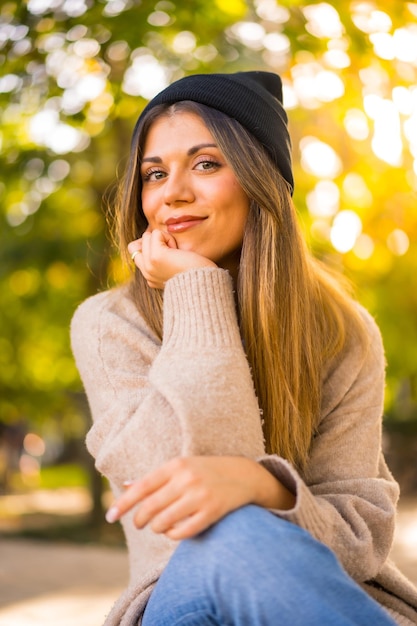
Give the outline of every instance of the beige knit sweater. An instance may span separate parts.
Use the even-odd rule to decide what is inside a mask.
[[[350,340],[343,354],[329,368],[324,378],[320,429],[313,442],[311,456],[306,472],[302,476],[281,457],[265,454],[259,409],[238,328],[231,279],[227,272],[213,267],[182,272],[167,282],[164,294],[164,325],[162,345],[139,315],[126,286],[96,295],[84,302],[75,313],[72,324],[73,351],[87,394],[94,423],[87,436],[87,448],[95,458],[98,470],[108,478],[116,495],[121,491],[123,481],[139,477],[176,455],[241,455],[257,459],[297,496],[295,507],[288,511],[274,511],[277,515],[303,527],[333,550],[348,573],[389,610],[398,623],[405,626],[417,623],[417,590],[387,559],[393,535],[398,488],[386,466],[381,451],[381,421],[384,381],[384,356],[379,332],[372,318],[364,310],[363,315],[368,329],[369,343],[366,350]],[[174,542],[149,530],[136,530],[130,513],[123,520],[130,558],[130,585],[107,616],[106,626],[132,626],[137,624],[150,593],[175,546]]]

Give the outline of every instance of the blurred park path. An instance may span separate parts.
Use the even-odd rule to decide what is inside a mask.
[[[0,545],[0,626],[101,626],[113,603],[122,590],[127,580],[127,558],[125,550],[120,548],[58,543],[1,537]]]
[[[411,498],[402,499],[398,510],[397,523],[393,547],[391,553],[391,558],[408,578],[417,586],[417,497]]]
[[[9,536],[5,532],[0,538],[0,626],[96,626],[102,626],[106,615],[127,581],[127,556],[124,548],[22,539]],[[397,530],[392,557],[404,573],[417,585],[417,497],[402,500],[399,510]]]

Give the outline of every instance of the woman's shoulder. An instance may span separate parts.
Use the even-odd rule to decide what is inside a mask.
[[[384,354],[383,341],[381,331],[375,318],[363,305],[356,303],[357,310],[362,324],[362,328],[360,334],[361,341],[358,341],[358,335],[356,332],[353,336],[353,340],[348,341],[347,345],[351,350],[355,348],[361,353],[364,360],[367,356],[369,352],[378,358],[384,358]]]
[[[374,316],[361,304],[357,301],[353,301],[352,306],[349,312],[345,317],[345,337],[343,347],[336,357],[328,363],[330,369],[350,362],[349,366],[351,369],[354,362],[359,369],[361,364],[373,355],[379,358],[383,357],[383,345],[381,331]]]
[[[131,297],[128,283],[123,285],[101,292],[96,293],[85,300],[77,307],[72,318],[71,326],[72,332],[74,329],[85,328],[91,330],[103,322],[103,318],[114,318],[114,322],[117,318],[136,318],[138,314]]]
[[[322,396],[324,414],[328,412],[338,404],[350,389],[359,383],[363,386],[375,382],[375,386],[383,379],[386,365],[384,350],[381,333],[376,321],[369,311],[360,304],[355,303],[356,311],[358,315],[351,319],[347,328],[346,339],[343,349],[332,359],[328,362],[324,370]]]
[[[114,338],[118,341],[122,340],[123,336],[133,336],[139,333],[150,338],[152,333],[139,312],[132,297],[129,283],[124,285],[100,292],[89,297],[79,305],[75,311],[71,321],[71,341],[75,352],[82,351],[89,347],[93,349],[94,345],[102,342],[105,338],[110,339]]]

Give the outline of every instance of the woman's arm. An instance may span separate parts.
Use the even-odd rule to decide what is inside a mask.
[[[133,508],[135,525],[140,529],[149,524],[154,532],[162,533],[175,540],[191,537],[203,531],[231,511],[250,503],[267,508],[278,507],[284,509],[292,508],[294,504],[294,496],[269,472],[254,460],[242,457],[218,456],[176,458],[164,464],[140,480],[128,486],[126,491],[114,504],[108,512],[106,517],[109,522],[114,522]]]
[[[96,461],[97,468],[120,490],[124,480],[139,479],[172,458],[179,456],[234,455],[255,458],[264,452],[260,415],[247,362],[240,339],[230,276],[224,270],[207,268],[180,273],[166,283],[164,297],[164,337],[161,345],[144,323],[131,300],[126,295],[126,288],[98,295],[81,305],[74,317],[72,327],[73,352],[88,396],[94,423],[87,437],[87,444]]]

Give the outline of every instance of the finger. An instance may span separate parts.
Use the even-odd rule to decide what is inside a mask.
[[[167,245],[164,234],[161,230],[156,229],[151,232],[150,238],[150,247],[151,257],[153,261],[157,261],[161,251],[161,248],[167,247]]]
[[[131,255],[131,260],[136,264],[135,260],[136,256],[140,254],[141,252],[142,251],[138,249],[134,251]]]
[[[133,252],[137,247],[137,246],[139,239],[135,240],[134,240],[130,242],[129,242],[128,246],[127,246],[129,254],[132,254]]]
[[[134,515],[134,523],[137,528],[142,528],[150,523],[155,532],[163,532],[164,528],[169,528],[176,521],[184,516],[181,512],[181,506],[178,506],[178,502],[182,497],[183,493],[181,489],[170,481],[162,487],[143,500]],[[155,530],[154,525],[156,522],[156,528],[161,528],[162,530]],[[178,517],[174,517],[177,513]]]
[[[151,241],[154,241],[156,245],[166,246],[172,249],[177,249],[177,243],[174,237],[168,232],[156,229],[156,230],[152,232],[153,237]]]
[[[127,247],[130,255],[135,251],[139,249],[141,249],[141,238],[139,238],[135,240],[130,242],[129,243]]]
[[[167,248],[174,249],[178,248],[175,238],[169,233],[158,229],[154,229],[151,234],[151,249],[154,254],[156,261],[159,257],[158,256],[163,250]]]
[[[162,255],[161,253],[168,247],[165,241],[163,232],[156,229],[151,232],[144,232],[142,246],[142,257],[140,260],[140,269],[150,288],[161,289],[164,285],[164,281],[161,275],[161,271],[160,262]]]
[[[164,533],[168,538],[174,540],[181,540],[194,537],[209,528],[216,520],[209,517],[205,512],[197,511],[196,513],[189,516],[173,526]]]
[[[151,236],[151,232],[146,230],[143,234],[142,239],[142,255],[145,268],[147,264],[150,257],[150,252],[151,248],[150,244]]]
[[[108,522],[112,523],[116,521],[133,507],[142,501],[146,497],[158,489],[169,480],[170,476],[165,469],[165,465],[141,479],[143,480],[136,482],[127,487],[125,492],[116,500],[107,512],[105,517]]]
[[[132,261],[137,265],[137,263],[135,260],[137,256],[141,253],[142,249],[142,241],[143,240],[139,239],[128,244],[128,251],[130,255]]]
[[[178,249],[178,245],[176,239],[171,235],[167,233],[167,238],[166,242],[168,247],[172,249]]]
[[[203,486],[198,486],[190,488],[182,483],[177,487],[176,483],[174,489],[178,492],[173,494],[173,486],[170,482],[165,488],[171,491],[170,497],[171,503],[163,508],[157,513],[153,517],[151,524],[152,530],[157,533],[166,533],[174,528],[181,528],[183,532],[188,532],[192,534],[199,532],[218,519],[224,516],[227,510],[220,501],[212,497],[212,493]],[[141,509],[137,514],[135,521],[141,516]]]

